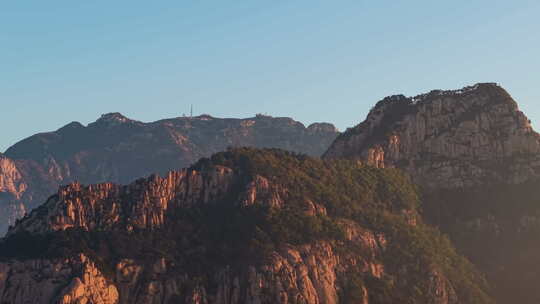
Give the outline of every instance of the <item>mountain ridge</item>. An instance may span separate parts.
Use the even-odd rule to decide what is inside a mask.
[[[399,167],[409,173],[418,184],[429,188],[448,187],[452,188],[474,186],[476,182],[489,180],[493,183],[507,181],[517,184],[540,176],[540,135],[533,130],[529,120],[519,109],[517,104],[503,88],[493,83],[483,83],[457,90],[445,91],[438,90],[413,97],[398,95],[383,99],[372,109],[363,122],[341,134],[322,157],[329,158],[349,158],[361,160],[378,167]],[[500,168],[500,163],[504,163],[505,168]]]
[[[0,169],[0,180],[12,180],[14,176],[21,176],[17,180],[23,185],[23,191],[15,191],[13,187],[0,189],[3,194],[0,199],[0,233],[5,232],[10,224],[14,223],[15,219],[42,203],[61,185],[76,181],[87,184],[106,182],[128,183],[135,179],[155,173],[165,174],[170,170],[189,166],[200,158],[236,146],[270,147],[281,148],[317,156],[323,153],[330,143],[338,135],[337,130],[332,124],[318,123],[306,127],[301,123],[289,118],[277,118],[261,115],[252,118],[240,119],[226,119],[216,118],[206,115],[157,120],[156,122],[145,123],[130,119],[119,113],[108,113],[86,126],[76,122],[72,122],[52,132],[40,133],[24,139],[7,149],[2,159],[9,160],[10,165]]]

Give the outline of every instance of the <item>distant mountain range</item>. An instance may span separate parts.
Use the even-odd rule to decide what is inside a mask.
[[[145,123],[129,119],[118,113],[108,113],[87,126],[73,122],[53,132],[36,134],[13,145],[0,158],[0,233],[4,233],[15,220],[42,203],[57,190],[58,186],[76,181],[86,184],[106,182],[128,183],[134,180],[154,173],[165,174],[169,171],[189,166],[199,159],[231,147],[240,147],[279,148],[319,157],[327,148],[339,133],[333,125],[326,123],[316,123],[306,127],[301,123],[289,118],[277,118],[261,115],[245,119],[227,119],[215,118],[207,115],[166,119],[150,123]]]

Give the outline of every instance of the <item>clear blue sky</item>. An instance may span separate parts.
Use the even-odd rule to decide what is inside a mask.
[[[188,112],[190,104],[194,104],[196,114],[206,113],[220,117],[248,117],[260,112],[275,116],[290,116],[307,124],[316,121],[328,121],[343,129],[361,121],[373,104],[384,96],[399,93],[413,95],[434,89],[452,89],[479,82],[497,82],[507,88],[536,125],[540,125],[540,1],[416,1],[412,0],[364,1],[319,1],[315,0],[277,1],[101,1],[29,1],[0,1],[0,152],[21,139],[37,132],[54,130],[73,120],[86,124],[98,118],[101,113],[118,111],[131,118],[146,121],[178,116]]]

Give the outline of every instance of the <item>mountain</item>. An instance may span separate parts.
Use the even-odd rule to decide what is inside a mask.
[[[324,155],[324,159],[345,158],[383,168],[398,168],[404,170],[420,186],[422,194],[422,211],[424,219],[448,234],[460,253],[464,254],[481,270],[485,273],[499,303],[540,303],[540,293],[536,285],[540,278],[540,242],[537,237],[540,233],[540,136],[532,129],[530,121],[519,109],[517,104],[505,90],[496,84],[485,83],[452,91],[436,91],[410,98],[401,95],[388,97],[376,104],[365,121],[341,134]]]
[[[215,118],[208,115],[168,119],[147,123],[132,120],[118,113],[108,113],[86,127],[75,121],[54,132],[37,134],[21,141],[10,147],[0,159],[0,233],[4,233],[15,220],[43,202],[61,185],[76,181],[83,183],[94,183],[109,182],[128,183],[140,177],[147,176],[153,173],[165,174],[169,170],[182,168],[192,164],[202,157],[207,157],[230,146],[244,146],[280,148],[316,156],[320,156],[339,133],[334,126],[326,123],[316,123],[306,127],[302,124],[289,118],[277,118],[261,115],[245,119],[225,119]]]
[[[216,154],[200,161],[190,168],[138,180],[125,186],[108,183],[85,186],[75,182],[64,186],[44,204],[17,222],[0,243],[0,303],[61,303],[65,304],[86,303],[224,303],[367,303],[492,303],[484,279],[467,260],[457,254],[448,240],[424,223],[418,213],[419,198],[415,187],[399,170],[375,168],[346,160],[326,161],[291,152],[242,148]]]
[[[407,171],[418,184],[430,188],[460,188],[487,184],[506,183],[518,184],[540,176],[540,135],[533,131],[529,120],[518,108],[517,104],[505,90],[496,84],[485,83],[453,91],[436,91],[410,98],[400,95],[388,97],[378,103],[370,112],[365,121],[341,134],[325,154],[324,158],[338,158],[359,159],[377,167],[396,167]]]

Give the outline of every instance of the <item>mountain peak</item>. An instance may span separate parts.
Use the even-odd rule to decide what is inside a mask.
[[[519,109],[517,104],[503,88],[493,83],[481,83],[457,90],[434,90],[428,93],[412,97],[397,95],[388,97],[377,103],[365,121],[350,129],[339,137],[325,154],[326,158],[349,158],[362,160],[377,167],[398,167],[410,173],[417,183],[432,188],[458,188],[472,186],[479,184],[505,182],[516,184],[540,176],[540,166],[535,162],[540,160],[540,136],[532,130],[529,120]],[[527,166],[518,166],[519,162],[531,164]],[[521,161],[507,162],[511,159]]]
[[[113,121],[126,122],[131,120],[129,119],[120,113],[118,112],[113,112],[109,113],[106,113],[101,115],[101,117],[96,121]]]
[[[84,124],[83,126],[80,122],[74,121],[70,123],[69,123],[57,130],[57,132],[64,132],[72,130],[76,130],[75,131],[79,129],[84,128]]]
[[[339,132],[337,128],[333,124],[329,123],[324,123],[316,122],[318,123],[313,123],[308,126],[307,128],[309,131],[316,132],[320,132],[337,133]]]
[[[110,113],[102,114],[100,118],[95,121],[92,125],[105,125],[109,127],[117,126],[122,124],[131,123],[135,122],[136,121],[130,119],[118,112],[112,112]]]
[[[425,93],[410,97],[408,97],[402,94],[388,96],[384,98],[376,104],[373,110],[377,110],[387,106],[403,105],[414,106],[425,103],[431,103],[441,98],[450,97],[463,97],[469,95],[482,95],[488,97],[490,102],[511,102],[515,104],[510,95],[503,87],[496,83],[477,83],[477,84],[454,90],[442,90],[438,89]]]
[[[421,94],[410,98],[414,104],[425,102],[432,102],[437,99],[443,97],[462,97],[470,95],[479,95],[489,97],[489,101],[510,101],[510,100],[514,103],[511,97],[508,93],[503,87],[496,83],[477,83],[477,84],[469,86],[464,87],[460,89],[454,90],[433,90],[428,93]]]

